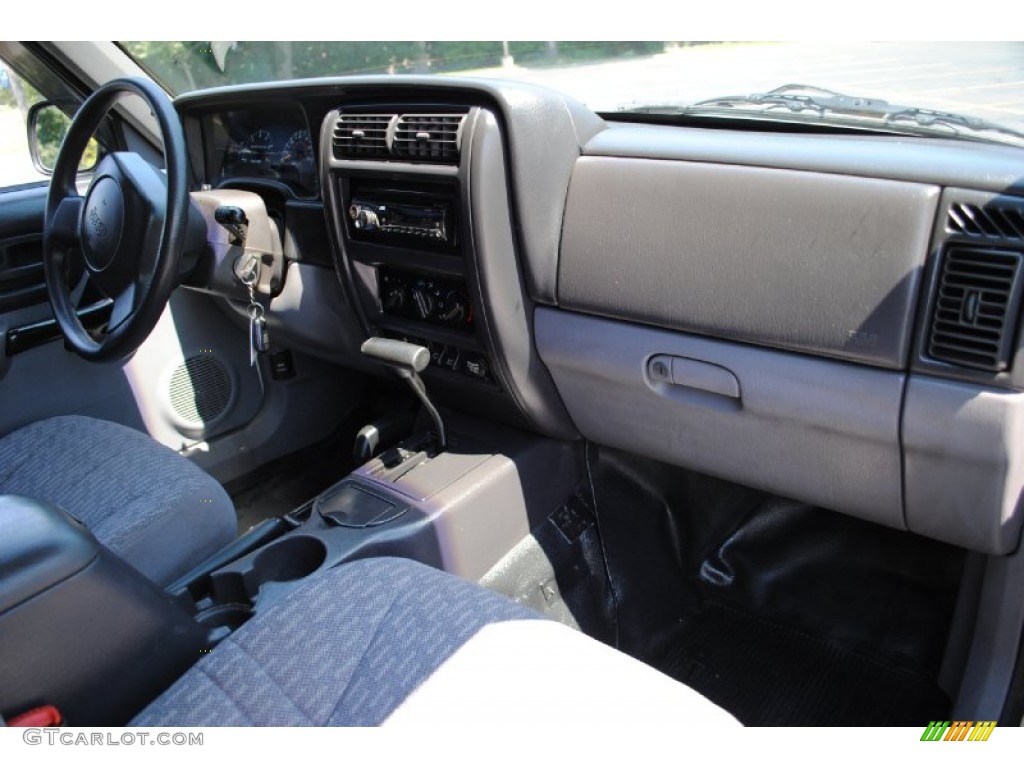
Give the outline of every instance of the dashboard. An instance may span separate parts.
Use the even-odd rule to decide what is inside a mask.
[[[588,439],[984,552],[1006,554],[1020,537],[1024,480],[1024,358],[1020,319],[1024,288],[1024,204],[1024,151],[981,143],[859,134],[765,132],[739,122],[735,128],[656,125],[602,118],[567,97],[525,84],[424,77],[365,77],[224,88],[178,97],[198,183],[258,191],[279,226],[288,268],[267,315],[276,337],[312,354],[373,373],[357,350],[370,334],[405,339],[430,348],[427,385],[442,405],[561,439]]]

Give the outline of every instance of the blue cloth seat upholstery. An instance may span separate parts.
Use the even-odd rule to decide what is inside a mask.
[[[32,423],[0,438],[0,494],[21,495],[55,504],[82,522],[101,542],[156,583],[166,585],[234,539],[238,527],[233,505],[223,487],[195,464],[136,430],[114,423],[81,416],[60,416]]]
[[[378,725],[401,701],[482,627],[495,622],[519,619],[541,619],[540,615],[498,595],[440,571],[409,560],[386,558],[359,561],[319,573],[285,599],[279,601],[221,642],[212,654],[204,656],[155,702],[132,721],[132,725],[159,726],[293,726]]]
[[[131,722],[131,726],[160,727],[232,726],[353,726],[436,727],[460,734],[501,724],[511,732],[534,733],[537,723],[576,727],[656,728],[737,726],[735,719],[694,691],[630,657],[479,586],[413,561],[394,558],[370,558],[319,571],[283,595],[275,589],[270,605],[257,604],[258,614],[201,659]]]

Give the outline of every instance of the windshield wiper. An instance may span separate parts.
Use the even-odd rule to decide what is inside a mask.
[[[666,108],[677,114],[696,114],[722,110],[769,112],[775,110],[783,110],[796,114],[812,112],[821,118],[838,116],[884,124],[888,126],[906,128],[908,123],[931,134],[954,135],[964,132],[979,133],[993,132],[1024,140],[1024,133],[983,119],[950,112],[890,104],[886,100],[848,95],[819,87],[800,84],[787,84],[766,92],[747,95],[719,97],[700,101],[685,107]],[[659,108],[648,107],[634,111],[653,112]]]

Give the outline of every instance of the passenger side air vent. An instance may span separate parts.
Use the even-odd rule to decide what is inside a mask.
[[[335,158],[389,158],[388,133],[392,122],[397,116],[393,114],[340,114],[336,123],[333,134],[333,149]]]
[[[399,117],[394,134],[393,151],[397,157],[429,162],[450,163],[458,163],[461,138],[461,128],[465,115],[453,114],[405,114]]]
[[[1010,251],[985,250],[963,247],[951,247],[946,252],[943,259],[931,325],[928,350],[930,357],[953,364],[995,372],[1006,370],[1010,366],[1020,301],[1020,266],[1022,254]]]
[[[948,209],[946,227],[948,232],[982,239],[1015,242],[1024,241],[1024,206],[1017,206],[1010,204],[992,203],[985,205],[953,202]]]

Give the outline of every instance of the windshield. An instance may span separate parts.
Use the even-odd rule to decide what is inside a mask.
[[[567,94],[600,113],[635,111],[672,114],[753,114],[795,121],[850,124],[868,118],[883,121],[887,129],[965,135],[977,129],[976,121],[1024,133],[1024,43],[906,43],[558,42],[363,42],[121,42],[122,48],[174,94],[219,85],[353,74],[442,74],[519,80],[544,85]],[[740,98],[763,94],[793,83],[886,105],[897,105],[902,112],[898,122],[882,115],[895,111],[886,109],[858,115],[817,106],[805,109],[771,100]],[[1021,143],[1021,137],[988,130],[983,138]],[[959,120],[936,120],[935,114],[951,115]]]

